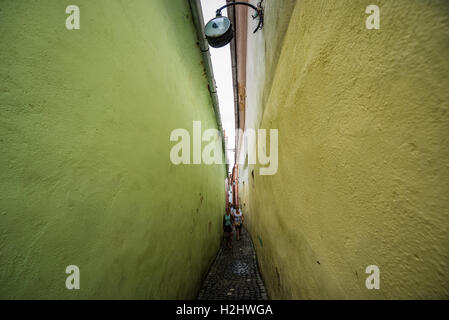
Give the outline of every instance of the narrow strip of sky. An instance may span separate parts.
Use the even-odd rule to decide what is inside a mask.
[[[220,114],[223,128],[225,131],[227,139],[227,149],[235,149],[235,126],[234,103],[234,98],[232,78],[232,73],[230,47],[228,44],[227,46],[220,48],[214,48],[210,47],[211,60],[217,87],[217,92],[219,103]],[[226,4],[226,0],[201,0],[202,9],[205,22],[206,23],[211,19],[215,17],[216,11],[218,8]],[[229,160],[229,170],[232,170],[234,163],[234,151],[227,150],[227,156]],[[223,10],[222,14],[227,15],[226,10]]]

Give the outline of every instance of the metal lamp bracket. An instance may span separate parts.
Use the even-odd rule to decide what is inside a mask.
[[[262,1],[259,2],[257,7],[249,3],[245,2],[230,2],[218,9],[217,8],[216,14],[217,16],[221,16],[221,11],[226,8],[230,6],[241,5],[245,5],[250,7],[257,12],[251,17],[254,19],[259,18],[259,22],[256,28],[253,32],[254,33],[255,33],[263,27],[263,12]]]

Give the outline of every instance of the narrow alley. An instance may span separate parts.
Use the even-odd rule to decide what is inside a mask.
[[[198,295],[198,300],[266,300],[267,296],[263,282],[258,269],[255,251],[250,237],[246,229],[242,229],[242,233],[240,241],[236,241],[234,236],[232,248],[227,247],[225,241],[222,242],[219,252],[211,267]]]
[[[449,299],[449,0],[13,0],[0,0],[0,300],[174,300],[208,307],[208,300],[252,301],[247,305],[266,304],[279,300],[340,300]],[[233,231],[233,248],[226,248],[222,238]],[[242,240],[236,241],[235,229],[243,228]]]

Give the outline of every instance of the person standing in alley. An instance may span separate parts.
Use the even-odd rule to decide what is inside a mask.
[[[240,240],[241,232],[242,227],[244,219],[241,208],[236,208],[238,209],[234,209],[233,216],[235,229],[236,231],[236,240],[238,241]]]
[[[228,248],[232,248],[232,233],[233,217],[231,214],[231,210],[228,208],[226,208],[226,212],[223,217],[223,227],[227,243]]]
[[[236,207],[235,204],[231,204],[231,214],[233,217],[236,211]]]

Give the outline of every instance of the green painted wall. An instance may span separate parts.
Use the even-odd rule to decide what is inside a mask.
[[[372,299],[413,298],[449,298],[449,170],[449,114],[448,110],[449,92],[449,5],[447,1],[391,1],[327,1],[303,0],[296,3],[283,40],[276,49],[271,37],[276,37],[276,24],[270,24],[269,20],[279,8],[278,2],[266,1],[267,19],[262,33],[248,38],[248,74],[257,69],[256,77],[248,80],[247,105],[252,115],[247,116],[247,127],[279,128],[279,169],[275,176],[259,176],[257,167],[249,165],[243,196],[249,207],[246,217],[255,244],[262,273],[271,298],[349,298]],[[365,8],[371,4],[379,4],[381,12],[380,30],[366,30],[365,25]],[[373,264],[380,267],[380,290],[367,290],[365,268]],[[274,64],[271,85],[263,75]],[[278,61],[271,60],[270,51],[279,49]]]
[[[204,129],[217,127],[188,0],[76,1],[81,11],[81,30],[68,31],[65,26],[65,8],[74,1],[47,0],[33,1],[1,0],[0,6],[0,298],[49,298],[66,299],[89,298],[134,298],[138,299],[193,298],[219,245],[224,198],[225,167],[221,165],[173,165],[170,161],[170,132],[176,128],[186,128],[192,133],[192,120],[201,120]],[[79,265],[81,273],[81,290],[69,290],[65,288],[66,265]]]

